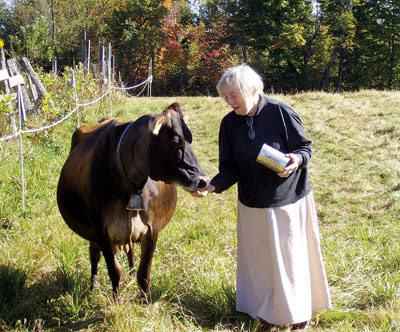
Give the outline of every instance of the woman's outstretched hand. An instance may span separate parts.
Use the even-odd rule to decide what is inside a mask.
[[[206,197],[209,193],[211,193],[215,191],[215,187],[212,185],[210,183],[206,189],[197,191],[191,192],[192,196],[200,198]]]
[[[283,177],[287,177],[292,173],[296,171],[299,167],[302,161],[301,156],[298,155],[293,153],[290,153],[285,155],[286,157],[290,158],[290,160],[288,164],[282,172],[278,173],[278,176]]]

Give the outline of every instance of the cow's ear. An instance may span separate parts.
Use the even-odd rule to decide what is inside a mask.
[[[170,105],[167,109],[171,109],[178,112],[182,112],[181,107],[181,105],[179,103],[175,102],[174,103]]]
[[[166,118],[164,118],[166,117],[162,114],[156,117],[151,125],[151,130],[154,135],[158,135],[161,128],[164,123]]]

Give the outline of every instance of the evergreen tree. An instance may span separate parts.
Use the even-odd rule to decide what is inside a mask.
[[[351,74],[351,81],[349,85],[351,89],[371,88],[382,89],[400,89],[400,38],[399,34],[400,28],[400,3],[393,1],[363,0],[355,9],[354,14],[357,20],[356,39],[356,47],[351,59],[352,66],[349,66],[348,70]]]

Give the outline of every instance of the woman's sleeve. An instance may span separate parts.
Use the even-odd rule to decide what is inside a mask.
[[[305,168],[309,162],[311,158],[312,154],[312,142],[307,137],[300,118],[298,114],[293,110],[289,107],[280,106],[280,111],[283,123],[286,139],[288,151],[300,155],[302,159],[302,161],[299,168]]]
[[[212,179],[210,183],[216,188],[215,192],[220,193],[228,189],[238,181],[239,175],[239,169],[237,164],[234,158],[231,135],[231,130],[229,130],[229,126],[225,118],[221,123],[219,134],[219,173]]]

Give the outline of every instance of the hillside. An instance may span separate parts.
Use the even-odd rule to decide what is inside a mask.
[[[235,311],[235,260],[236,248],[235,225],[236,187],[218,195],[214,194],[202,199],[195,199],[180,189],[178,207],[171,222],[160,235],[153,264],[153,275],[149,304],[140,300],[135,278],[129,277],[126,257],[120,252],[119,257],[123,272],[120,303],[114,303],[104,260],[100,262],[100,291],[89,292],[90,267],[86,242],[70,231],[60,216],[55,198],[58,175],[69,151],[70,139],[76,123],[70,120],[48,132],[24,137],[24,158],[26,197],[26,209],[22,210],[20,152],[18,139],[0,144],[0,331],[177,331],[262,331],[252,319]],[[300,114],[307,133],[313,142],[314,154],[309,166],[311,183],[316,197],[325,262],[332,295],[333,310],[316,313],[310,331],[398,331],[400,322],[400,225],[398,221],[400,214],[400,92],[383,92],[366,90],[356,93],[331,94],[323,93],[308,93],[273,97],[285,101]],[[218,170],[218,130],[220,121],[229,109],[221,99],[209,97],[121,98],[113,101],[113,114],[130,121],[145,113],[159,112],[174,101],[181,103],[194,139],[192,146],[208,174],[212,177]],[[101,108],[86,110],[84,122],[93,123],[110,113],[109,104]]]

